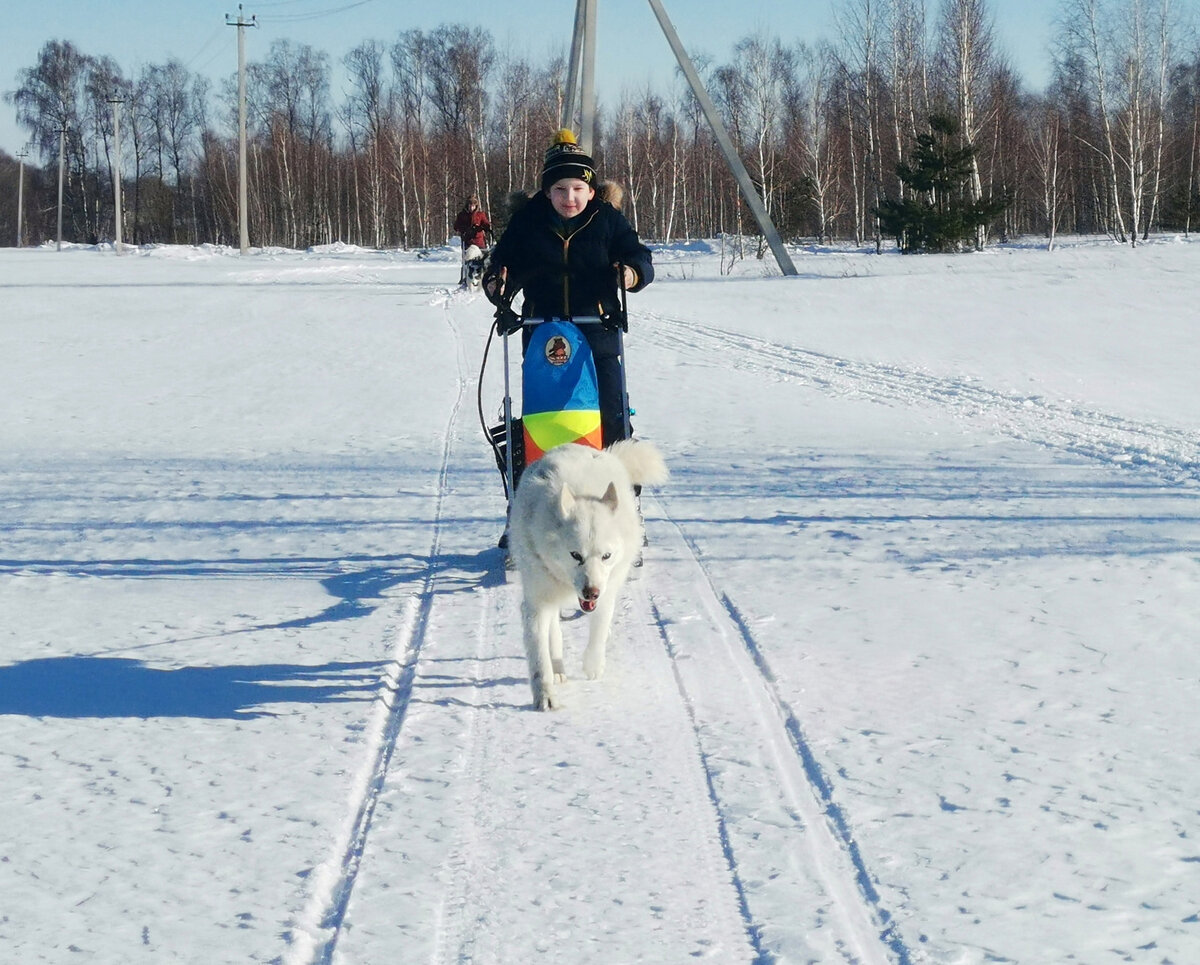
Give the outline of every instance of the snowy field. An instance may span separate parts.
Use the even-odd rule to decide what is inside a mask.
[[[952,258],[797,248],[797,279],[751,258],[723,274],[719,250],[703,243],[656,251],[659,281],[632,299],[629,370],[637,431],[662,447],[674,478],[645,501],[650,541],[646,569],[620,608],[606,679],[568,683],[563,712],[530,712],[515,585],[505,584],[496,540],[504,517],[500,481],[476,418],[476,387],[491,310],[479,296],[446,293],[458,276],[456,252],[145,250],[0,251],[0,960],[11,963],[281,963],[285,965],[739,963],[1200,963],[1200,242],[1167,237],[1130,251],[1101,240],[1009,246]],[[498,349],[483,380],[489,420],[501,400]],[[567,624],[568,669],[578,678],[584,622]]]

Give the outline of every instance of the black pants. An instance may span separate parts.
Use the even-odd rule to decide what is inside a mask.
[[[604,354],[593,349],[593,356],[596,368],[603,443],[606,446],[627,437],[627,427],[626,406],[623,389],[623,359],[618,353]]]

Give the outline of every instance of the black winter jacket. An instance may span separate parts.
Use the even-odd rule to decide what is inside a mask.
[[[491,253],[489,277],[507,268],[506,294],[511,295],[520,289],[524,294],[523,315],[530,317],[577,317],[612,314],[620,308],[615,263],[631,266],[637,274],[637,282],[629,291],[639,291],[652,281],[654,274],[651,254],[622,213],[607,200],[603,185],[582,213],[569,221],[559,217],[545,193],[535,194],[514,212],[507,227]]]

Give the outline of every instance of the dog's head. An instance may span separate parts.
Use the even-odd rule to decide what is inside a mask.
[[[608,588],[613,570],[625,560],[629,551],[618,516],[621,500],[616,486],[611,483],[600,498],[576,495],[567,485],[561,489],[559,511],[563,524],[561,548],[562,559],[557,561],[562,571],[569,575],[576,592],[580,607],[585,613],[594,611],[601,596]]]

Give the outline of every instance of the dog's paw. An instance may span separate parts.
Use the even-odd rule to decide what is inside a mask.
[[[562,659],[552,659],[552,667],[554,683],[565,683],[568,679]]]
[[[545,683],[541,678],[537,678],[532,681],[533,699],[533,706],[536,710],[543,711],[558,709],[563,706],[562,700],[553,688]]]
[[[606,655],[603,649],[589,645],[585,651],[583,663],[585,673],[589,680],[597,680],[603,677],[606,667]]]

